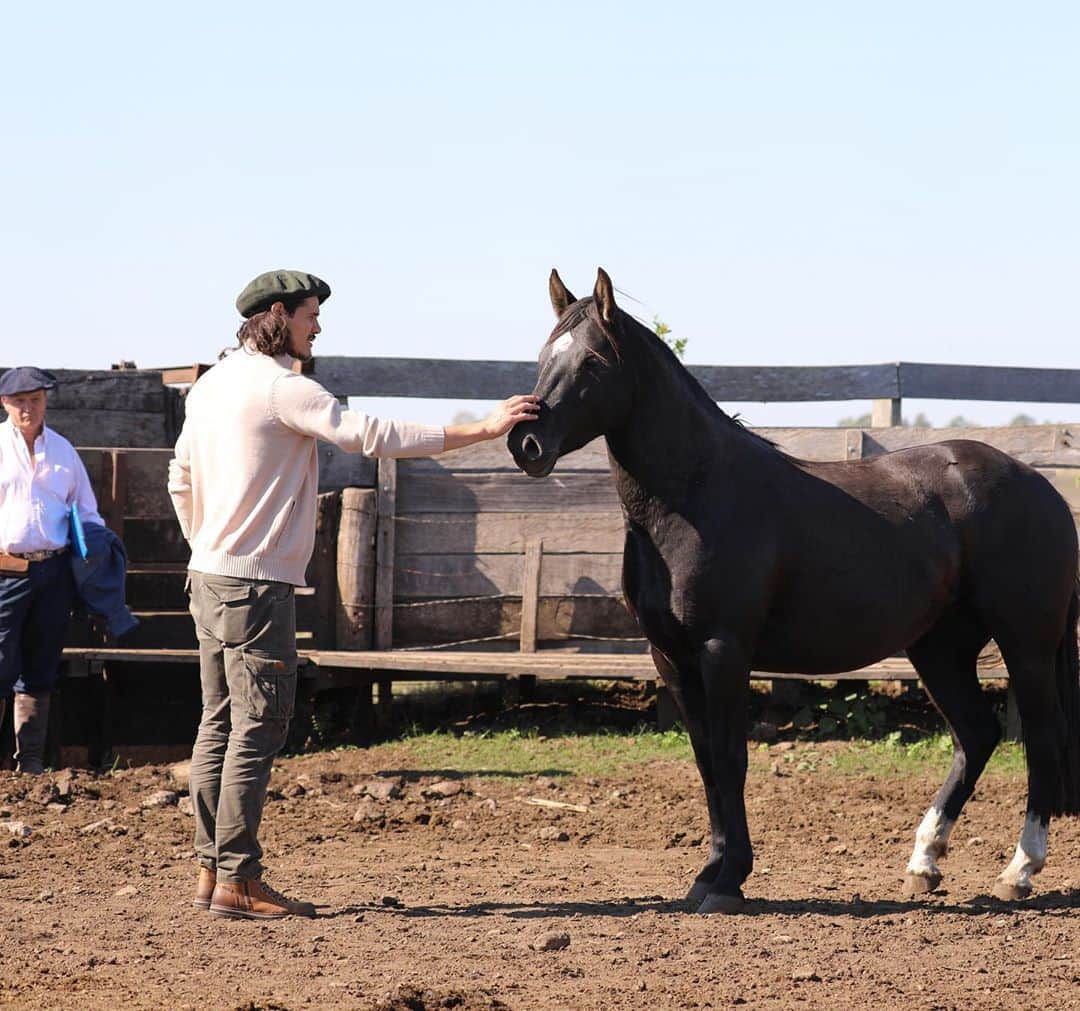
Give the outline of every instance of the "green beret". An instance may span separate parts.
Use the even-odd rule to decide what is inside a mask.
[[[261,274],[246,285],[236,300],[236,308],[245,319],[267,309],[277,301],[316,296],[320,304],[330,296],[331,290],[327,283],[310,273],[288,270],[276,270]]]

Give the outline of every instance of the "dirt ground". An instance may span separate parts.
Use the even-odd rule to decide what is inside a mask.
[[[800,745],[784,742],[753,752],[747,795],[757,861],[743,915],[698,918],[679,902],[704,858],[705,811],[695,769],[682,760],[653,761],[604,779],[530,775],[508,778],[415,770],[407,744],[285,758],[275,769],[263,832],[269,880],[286,892],[318,903],[319,918],[265,924],[218,919],[188,905],[195,875],[186,798],[164,765],[98,775],[80,771],[34,780],[0,772],[0,1005],[15,1008],[406,1009],[819,1008],[1080,1008],[1080,822],[1060,820],[1051,828],[1050,859],[1031,901],[1007,906],[987,897],[994,878],[1011,855],[1023,821],[1023,778],[988,774],[955,831],[942,891],[921,902],[901,899],[901,877],[916,826],[937,784],[935,775],[847,777],[825,765],[780,760]],[[849,744],[817,745],[819,757]]]

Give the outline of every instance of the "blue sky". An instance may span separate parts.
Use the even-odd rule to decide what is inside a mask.
[[[3,156],[0,165],[8,359],[59,367],[106,367],[123,356],[148,367],[212,359],[236,331],[235,295],[253,274],[282,266],[314,271],[334,286],[317,351],[333,354],[532,359],[550,325],[546,275],[556,265],[572,290],[586,294],[602,264],[645,319],[657,314],[689,342],[687,361],[714,364],[843,364],[899,360],[1080,367],[1080,115],[1080,7],[1066,3],[561,3],[196,3],[181,6],[126,3],[21,5],[5,12]],[[754,424],[825,423],[868,408],[858,404],[738,407]],[[990,423],[1007,420],[1025,405],[907,404],[941,423],[959,412]],[[366,404],[368,408],[439,422],[465,404]],[[1075,420],[1080,407],[1039,404],[1031,414]]]

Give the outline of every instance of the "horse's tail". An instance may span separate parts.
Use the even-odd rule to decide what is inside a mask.
[[[1065,738],[1060,742],[1059,777],[1060,790],[1054,814],[1071,815],[1080,814],[1080,652],[1077,639],[1077,626],[1080,615],[1080,594],[1075,586],[1069,604],[1066,624],[1056,659],[1056,680],[1062,718],[1061,731]]]

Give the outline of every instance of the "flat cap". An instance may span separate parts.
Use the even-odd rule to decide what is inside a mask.
[[[331,295],[331,289],[327,283],[310,273],[288,270],[274,270],[259,275],[246,285],[237,298],[236,307],[245,319],[267,309],[275,302],[290,298],[316,296],[321,304]]]
[[[18,394],[31,392],[41,389],[53,389],[57,384],[57,378],[50,372],[29,366],[11,368],[0,376],[0,396],[10,396]]]

